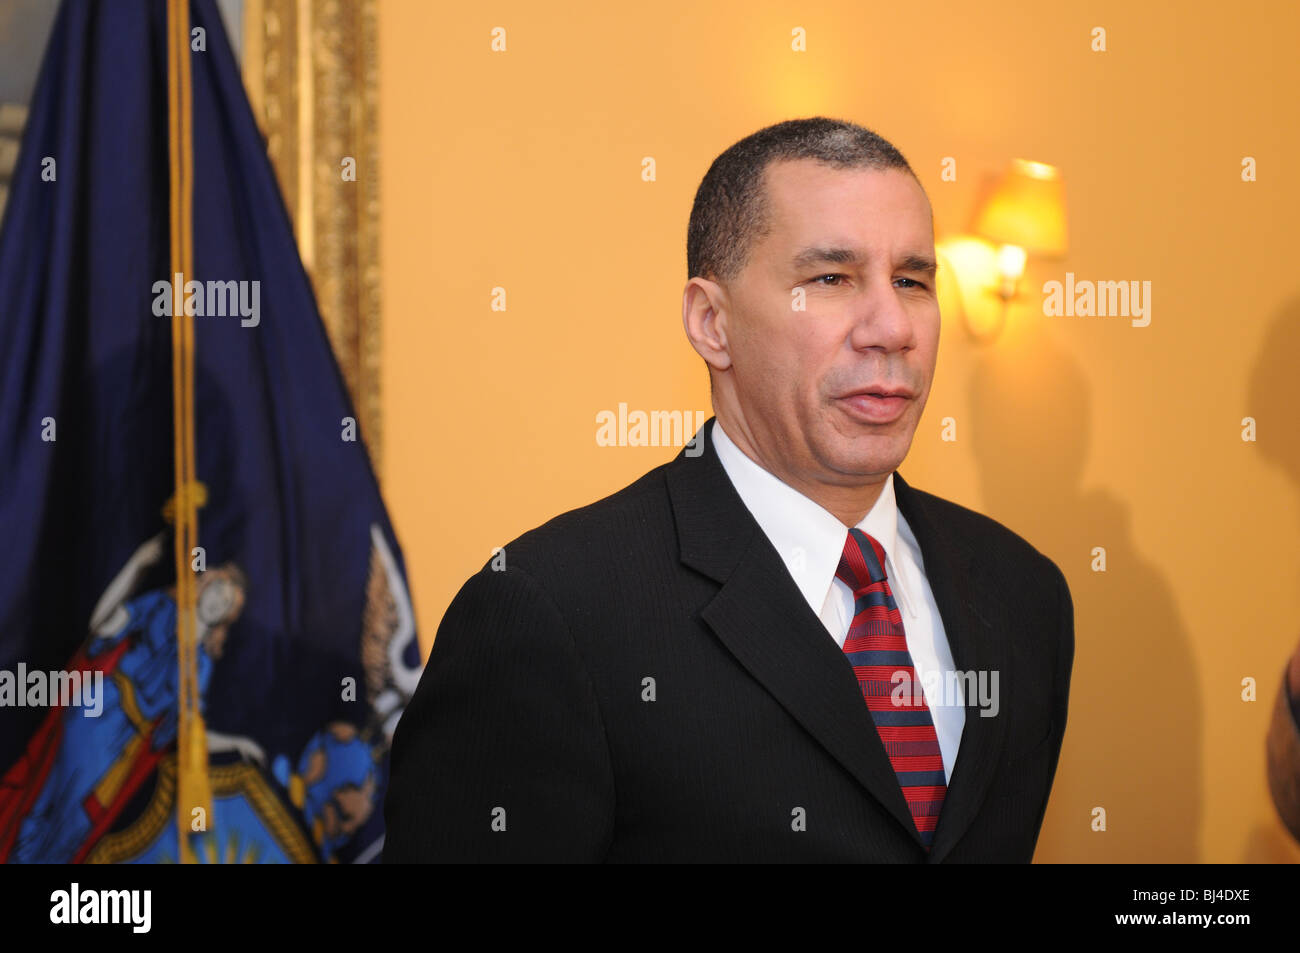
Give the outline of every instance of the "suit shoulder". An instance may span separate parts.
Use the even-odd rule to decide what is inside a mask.
[[[598,561],[602,555],[636,545],[651,545],[673,531],[673,520],[665,476],[668,463],[649,471],[632,483],[601,499],[556,515],[540,525],[521,534],[504,547],[508,562],[541,579],[551,576],[559,566]]]
[[[1068,588],[1064,575],[1057,564],[1017,533],[995,519],[960,504],[909,486],[909,491],[920,498],[931,517],[955,537],[974,551],[996,553],[998,562],[1019,575],[1029,575],[1040,579],[1043,584],[1059,584]]]

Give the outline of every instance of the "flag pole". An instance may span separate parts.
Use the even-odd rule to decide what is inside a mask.
[[[170,259],[173,286],[172,343],[173,366],[174,546],[176,581],[178,683],[177,706],[177,813],[179,862],[195,862],[191,833],[207,830],[212,818],[205,729],[200,703],[196,615],[197,579],[190,560],[198,539],[198,483],[195,471],[194,426],[194,354],[193,321],[184,308],[184,283],[191,279],[193,254],[192,191],[193,159],[188,0],[167,0],[170,202]]]

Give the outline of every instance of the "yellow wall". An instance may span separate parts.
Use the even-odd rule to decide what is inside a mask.
[[[674,455],[675,448],[598,448],[595,413],[618,408],[709,410],[707,375],[680,328],[685,228],[694,191],[713,156],[740,137],[777,120],[818,114],[857,120],[892,140],[910,160],[932,197],[939,237],[966,230],[982,187],[1015,155],[1060,165],[1069,199],[1070,257],[1061,263],[1029,262],[1027,293],[998,342],[981,346],[946,312],[935,387],[902,474],[913,484],[986,513],[1019,532],[1063,567],[1075,597],[1078,646],[1069,727],[1037,861],[1298,861],[1300,853],[1274,815],[1264,779],[1264,729],[1286,656],[1300,637],[1300,438],[1297,433],[1300,284],[1293,262],[1300,138],[1294,118],[1300,71],[1291,46],[1300,18],[1290,2],[1253,4],[1245,18],[1209,2],[1036,4],[1018,2],[873,4],[836,0],[816,4],[686,3],[643,5],[498,3],[491,7],[385,0],[381,7],[385,493],[405,554],[426,649],[450,598],[496,547],[559,512],[604,496]],[[1125,318],[1043,317],[1039,288],[1068,270],[1083,280],[1151,280],[1152,324],[1134,329]],[[1091,52],[1089,30],[1106,27],[1108,52]],[[1239,180],[1245,155],[1258,158],[1258,182]],[[1107,808],[1108,831],[1089,830],[1092,807]],[[507,52],[489,51],[490,29],[506,28]],[[941,442],[939,420],[957,418],[958,440]],[[506,288],[508,311],[489,310],[492,287]],[[1241,419],[1258,419],[1258,442],[1242,442]],[[807,53],[790,51],[792,28],[807,29]],[[957,181],[939,180],[944,156],[957,158]],[[1107,572],[1089,569],[1094,546],[1106,547]],[[1241,700],[1244,677],[1258,679],[1258,701]],[[641,181],[642,157],[656,159],[657,181]]]

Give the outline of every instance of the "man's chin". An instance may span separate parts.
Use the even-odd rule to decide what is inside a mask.
[[[847,468],[856,469],[863,467],[893,469],[903,460],[911,445],[914,429],[906,428],[901,420],[893,425],[861,429],[847,433],[836,431],[826,433],[821,448],[824,459],[836,461]]]
[[[869,454],[848,452],[832,455],[829,461],[830,469],[839,474],[848,482],[858,481],[871,482],[884,479],[900,465],[906,453],[885,453],[877,451]]]

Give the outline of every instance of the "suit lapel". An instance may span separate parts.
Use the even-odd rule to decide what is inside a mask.
[[[914,836],[914,826],[902,792],[867,709],[851,665],[805,601],[778,554],[740,498],[716,455],[711,439],[714,418],[703,427],[702,454],[694,459],[681,454],[666,473],[684,563],[721,584],[721,588],[701,614],[706,623],[746,670]]]
[[[900,512],[906,519],[920,547],[926,576],[944,627],[957,672],[998,673],[998,690],[1003,693],[1010,680],[1006,638],[997,632],[989,617],[997,614],[980,610],[979,600],[996,596],[978,589],[979,563],[964,541],[956,537],[932,511],[932,507],[894,471],[894,490]],[[995,773],[1005,734],[1006,716],[981,717],[977,698],[965,698],[965,720],[961,741],[928,860],[933,863],[941,862],[971,825]],[[1005,697],[999,699],[999,713],[1005,711]]]
[[[712,448],[713,417],[704,425],[699,457],[680,454],[665,473],[680,541],[682,562],[722,585],[702,614],[703,619],[748,672],[920,842],[894,772],[864,702],[851,666],[801,595],[777,553],[733,487]],[[927,573],[958,670],[1003,670],[991,628],[976,612],[969,582],[970,555],[930,519],[922,499],[894,473],[897,502],[920,545]],[[970,825],[991,778],[1002,735],[1002,718],[980,718],[968,699],[965,729],[929,860],[940,861]]]
[[[875,730],[850,664],[802,597],[762,530],[755,533],[733,572],[701,615],[725,646],[795,719],[908,829],[913,824],[893,769]]]

